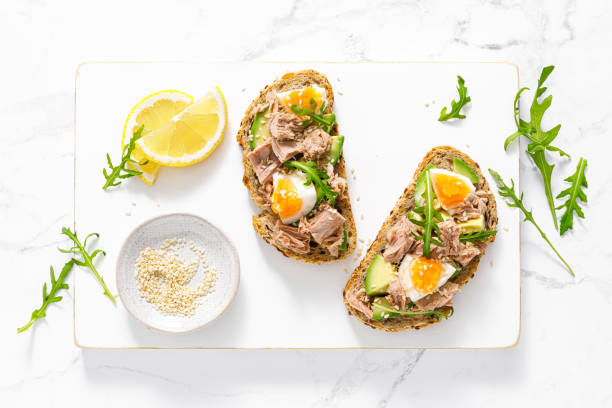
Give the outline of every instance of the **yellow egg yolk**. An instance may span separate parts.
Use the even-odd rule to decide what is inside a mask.
[[[470,188],[462,179],[446,174],[438,174],[432,179],[439,201],[444,208],[452,208],[463,202],[467,196],[472,192]]]
[[[412,260],[409,265],[410,275],[413,285],[417,291],[427,294],[432,293],[438,285],[443,267],[441,263],[421,256]]]
[[[306,88],[292,91],[287,94],[282,96],[280,101],[289,109],[291,109],[291,105],[298,105],[304,108],[311,108],[310,103],[310,99],[314,99],[316,103],[317,110],[321,105],[323,98],[322,94],[317,90],[311,87]]]
[[[302,200],[299,196],[292,180],[284,178],[280,178],[276,183],[273,193],[273,199],[272,210],[276,213],[283,219],[291,217],[298,213],[302,207]]]

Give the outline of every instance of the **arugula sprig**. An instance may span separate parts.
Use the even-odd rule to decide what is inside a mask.
[[[76,232],[71,231],[70,228],[62,227],[62,234],[65,235],[73,241],[74,245],[69,249],[63,249],[59,248],[60,252],[76,255],[81,255],[82,260],[80,260],[73,258],[75,264],[79,266],[88,268],[94,275],[104,290],[104,294],[114,303],[116,303],[115,297],[111,293],[103,279],[95,267],[93,263],[94,258],[100,253],[105,256],[106,254],[103,250],[97,249],[90,254],[87,250],[87,240],[93,236],[99,239],[99,233],[92,233],[86,236],[82,244],[81,243],[78,238]]]
[[[460,119],[464,119],[466,116],[460,113],[461,109],[468,103],[471,102],[471,97],[467,96],[467,90],[464,79],[458,75],[458,84],[457,88],[459,96],[459,101],[451,100],[451,109],[447,114],[447,107],[443,107],[440,114],[438,121],[446,121],[453,118]]]
[[[461,233],[459,237],[460,242],[464,243],[469,242],[475,243],[485,241],[491,236],[496,234],[497,231],[493,230],[481,230],[483,231],[478,231],[470,233]]]
[[[17,329],[18,334],[27,330],[38,320],[45,317],[47,308],[51,303],[55,303],[61,301],[63,297],[61,296],[57,296],[57,292],[61,290],[66,290],[70,287],[65,282],[75,263],[74,259],[72,259],[65,264],[57,278],[55,276],[53,266],[50,267],[50,276],[51,286],[48,292],[47,288],[47,283],[44,283],[42,294],[43,301],[41,306],[33,311],[29,322],[25,325]]]
[[[114,166],[108,153],[106,155],[109,171],[105,167],[103,170],[103,174],[106,180],[105,184],[102,188],[105,190],[110,187],[118,186],[125,179],[135,176],[141,175],[142,171],[133,170],[125,166],[129,163],[133,163],[141,165],[147,164],[149,160],[144,160],[143,162],[139,162],[131,158],[131,155],[136,146],[135,144],[137,140],[141,138],[144,127],[142,124],[133,134],[128,144],[124,146],[120,163],[116,166]]]
[[[437,238],[433,237],[432,230],[440,238],[440,229],[436,222],[442,222],[443,218],[439,212],[435,209],[433,202],[435,197],[429,171],[430,170],[426,170],[425,177],[425,187],[422,198],[424,199],[424,204],[413,209],[413,212],[422,215],[422,221],[413,217],[408,217],[411,222],[423,228],[423,234],[419,235],[413,232],[413,235],[424,242],[423,253],[425,257],[430,258],[431,254],[430,244],[432,243],[438,246],[444,246]]]
[[[285,167],[296,169],[305,173],[307,180],[304,184],[307,185],[314,184],[317,194],[317,199],[315,207],[321,203],[325,198],[329,199],[331,204],[335,206],[335,196],[339,193],[333,190],[329,185],[327,181],[329,177],[325,171],[316,167],[316,163],[314,161],[302,162],[295,160],[291,160],[284,163]]]
[[[587,204],[587,198],[585,193],[582,188],[588,186],[585,175],[585,171],[587,164],[587,160],[581,157],[575,173],[571,176],[563,180],[572,184],[570,187],[562,191],[556,198],[559,199],[567,196],[566,202],[556,208],[561,209],[565,206],[565,211],[561,217],[560,230],[560,234],[562,235],[569,229],[573,229],[573,213],[575,212],[580,218],[584,218],[584,214],[579,204],[578,199]]]
[[[534,225],[542,237],[567,268],[573,277],[575,275],[573,270],[555,248],[535,221],[532,212],[526,209],[523,202],[523,193],[518,197],[514,189],[514,182],[511,178],[511,186],[506,185],[502,178],[496,171],[489,169],[489,172],[497,183],[499,195],[508,199],[506,202],[510,207],[519,208],[525,217],[523,221],[528,221]]]
[[[293,113],[301,117],[308,116],[308,119],[304,120],[301,127],[305,128],[309,126],[313,123],[317,124],[320,127],[327,133],[331,133],[334,125],[336,123],[335,114],[323,114],[326,105],[324,100],[317,110],[317,104],[314,98],[310,98],[310,107],[304,108],[300,105],[292,104],[290,108]]]
[[[412,312],[408,310],[404,311],[400,311],[378,304],[376,308],[388,312],[391,316],[395,315],[416,316],[424,315],[428,317],[432,317],[438,320],[442,317],[447,319],[454,314],[454,308],[451,307],[451,312],[448,314],[435,310],[419,312]],[[408,309],[411,307],[409,305]]]
[[[547,131],[542,130],[542,119],[547,109],[551,106],[552,100],[552,94],[541,101],[537,100],[545,93],[547,89],[543,84],[554,69],[554,66],[548,66],[543,68],[538,83],[536,91],[533,98],[530,110],[530,121],[528,122],[520,118],[519,104],[521,94],[530,88],[525,87],[519,90],[515,97],[514,106],[514,117],[517,131],[508,137],[503,144],[505,150],[511,143],[522,135],[528,138],[530,142],[528,145],[527,152],[534,162],[540,171],[544,185],[545,192],[550,210],[553,218],[555,229],[559,229],[557,217],[551,184],[551,177],[555,165],[548,162],[546,156],[546,151],[557,152],[561,156],[571,157],[567,153],[551,144],[557,136],[562,125],[559,124]]]

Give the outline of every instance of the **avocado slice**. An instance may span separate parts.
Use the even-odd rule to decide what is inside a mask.
[[[485,229],[485,224],[484,215],[480,214],[479,217],[462,222],[457,224],[457,227],[460,227],[462,233],[470,233],[482,231]]]
[[[469,178],[472,183],[476,184],[479,182],[479,178],[472,168],[460,159],[455,157],[453,160],[453,172],[460,174]]]
[[[342,152],[343,145],[344,141],[344,136],[341,135],[337,136],[331,136],[332,143],[330,151],[328,156],[329,162],[332,166],[336,164]]]
[[[266,108],[265,110],[257,113],[254,119],[250,130],[250,134],[249,145],[252,150],[267,140],[271,136],[268,127],[268,109]]]
[[[381,308],[381,307],[389,308],[393,309],[393,305],[384,297],[375,298],[371,306],[373,314],[373,320],[380,320],[396,316],[398,315],[398,313],[390,312],[387,310]]]
[[[369,265],[366,276],[365,283],[365,291],[368,296],[378,296],[387,294],[387,289],[390,282],[395,276],[395,268],[390,262],[386,261],[381,254],[377,254]]]
[[[425,178],[428,170],[434,167],[434,166],[430,164],[423,171],[420,175],[415,186],[414,195],[414,201],[416,206],[421,206],[422,197],[425,191],[426,186],[425,185]]]

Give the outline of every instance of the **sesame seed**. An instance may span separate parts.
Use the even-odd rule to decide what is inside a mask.
[[[493,266],[493,261],[492,259],[489,263],[492,268]]]
[[[132,215],[131,212],[125,212],[126,217],[127,216],[131,216]]]
[[[132,206],[136,206],[136,202],[133,201],[131,202]]]
[[[362,213],[361,217],[362,221],[364,219],[364,215]]]
[[[336,92],[340,95],[343,95],[343,92],[340,91]]]
[[[466,144],[466,147],[469,148],[470,148],[470,144]]]
[[[246,88],[242,88],[242,90],[240,91],[245,92],[246,90]]]
[[[509,228],[506,226],[503,227],[504,231],[509,231]]]
[[[351,173],[354,174],[355,173],[355,169],[353,168],[351,168]]]
[[[359,242],[364,243],[365,241],[365,239],[363,238],[359,238]]]
[[[171,238],[166,240],[161,244],[160,249],[146,248],[140,254],[136,262],[136,276],[138,287],[141,297],[151,304],[160,312],[167,315],[188,316],[193,315],[200,302],[200,298],[214,291],[217,276],[216,269],[207,265],[204,249],[196,246],[193,242],[189,240],[189,246],[196,259],[182,260],[177,251],[184,248],[187,243],[185,238]],[[191,281],[202,267],[203,280],[197,285],[190,285]]]
[[[429,103],[425,103],[425,107],[429,107],[431,105]]]

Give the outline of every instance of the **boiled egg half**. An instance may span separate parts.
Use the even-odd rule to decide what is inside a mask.
[[[273,176],[273,187],[272,208],[273,212],[277,213],[284,224],[290,224],[300,219],[302,215],[308,214],[315,206],[317,199],[317,195],[316,190],[313,184],[305,185],[307,181],[305,174],[299,171],[289,174],[275,173]]]
[[[433,188],[436,194],[442,208],[448,211],[452,214],[453,210],[461,204],[471,194],[475,191],[475,187],[469,178],[451,171],[442,169],[431,169],[429,171]]]
[[[291,110],[291,106],[295,104],[305,108],[311,108],[310,102],[311,98],[315,100],[317,109],[321,106],[322,102],[328,103],[326,92],[324,88],[313,86],[282,92],[277,95],[278,99],[287,109]]]
[[[441,262],[421,256],[414,256],[409,254],[404,257],[401,263],[398,271],[400,280],[403,288],[407,296],[414,302],[434,292],[449,280],[455,271],[455,269],[451,264]]]

